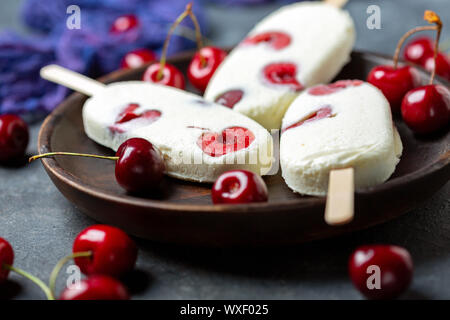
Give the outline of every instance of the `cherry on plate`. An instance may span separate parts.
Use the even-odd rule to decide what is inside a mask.
[[[80,282],[71,284],[64,290],[60,296],[59,300],[129,300],[129,295],[127,289],[117,280],[108,276],[98,275],[94,275],[80,281]]]
[[[121,63],[121,68],[124,69],[137,68],[149,62],[154,61],[157,59],[156,54],[152,51],[148,49],[143,48],[141,49],[137,49],[129,52],[122,58]]]
[[[431,84],[414,89],[408,92],[405,96],[402,103],[401,111],[404,122],[415,132],[423,134],[435,132],[440,130],[448,125],[450,120],[450,90],[441,85]]]
[[[29,140],[29,131],[28,126],[19,116],[10,114],[0,115],[0,162],[9,162],[24,156]]]
[[[219,48],[211,46],[206,47],[202,47],[194,56],[189,65],[187,73],[189,80],[193,86],[202,92],[204,92],[211,78],[218,67],[223,61],[227,55],[225,51]]]
[[[14,252],[12,247],[8,241],[0,237],[0,284],[6,280],[8,276],[10,271],[9,268],[4,267],[6,266],[12,266],[14,261]]]
[[[133,269],[135,265],[137,257],[137,248],[135,243],[126,233],[119,229],[111,226],[103,225],[95,225],[85,229],[79,233],[74,242],[73,247],[73,253],[86,252],[91,252],[91,255],[87,257],[79,257],[74,259],[76,264],[85,275],[95,275],[99,274],[117,277]]]
[[[397,297],[407,289],[411,282],[413,274],[413,263],[410,255],[408,251],[401,247],[390,245],[368,245],[357,248],[352,254],[349,260],[349,271],[350,277],[355,287],[364,295],[370,299],[393,299]]]
[[[184,76],[181,71],[174,66],[170,64],[166,64],[162,65],[159,63],[154,63],[147,68],[143,75],[142,80],[144,81],[161,84],[173,87],[184,90],[185,86],[185,81]]]
[[[237,204],[257,202],[264,202],[268,200],[268,192],[267,187],[263,179],[258,175],[250,171],[244,170],[232,170],[224,173],[219,176],[213,185],[211,194],[213,203],[216,204]]]
[[[425,59],[431,56],[433,56],[434,52],[434,44],[433,40],[428,37],[417,37],[412,41],[408,43],[405,47],[403,55],[405,60],[419,65],[424,65]]]
[[[450,58],[448,57],[443,53],[439,52],[436,57],[436,74],[440,76],[449,81],[450,81]],[[434,55],[433,57],[433,55],[427,58],[426,58],[423,66],[427,71],[432,72],[435,67]]]

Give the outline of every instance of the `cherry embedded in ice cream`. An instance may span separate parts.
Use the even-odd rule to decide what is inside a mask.
[[[138,124],[134,123],[133,127],[135,128],[142,125],[148,125],[156,121],[160,118],[162,113],[158,110],[153,109],[140,112],[136,111],[141,107],[138,103],[129,103],[126,107],[117,117],[116,121],[113,125],[108,128],[115,133],[122,133],[127,131],[127,126],[130,121],[137,119],[144,119],[145,121]]]
[[[212,157],[217,157],[222,156],[228,153],[235,152],[245,148],[249,147],[255,138],[254,134],[250,130],[246,128],[240,127],[231,127],[225,129],[220,133],[208,131],[201,134],[197,141],[197,145],[202,149],[202,151]]]
[[[418,73],[413,67],[407,66],[396,68],[386,65],[381,65],[373,68],[370,72],[367,78],[367,81],[381,90],[386,98],[389,102],[393,112],[399,111],[403,98],[408,91],[420,85],[420,79]]]
[[[194,56],[189,65],[187,73],[190,81],[192,85],[202,92],[204,92],[212,76],[218,67],[226,57],[226,52],[219,48],[211,46],[207,47],[202,47]]]
[[[267,44],[274,49],[279,50],[283,49],[289,45],[291,41],[291,37],[287,34],[283,32],[275,31],[268,31],[270,32],[265,32],[254,35],[247,38],[241,43],[244,45],[254,45],[262,43],[266,43]]]
[[[137,257],[137,248],[134,242],[126,233],[119,229],[108,225],[95,225],[85,229],[79,233],[74,242],[73,247],[73,253],[86,252],[90,252],[91,255],[84,257],[79,257],[74,259],[76,264],[84,274],[89,275],[99,274],[113,276],[120,276],[134,268]]]
[[[351,256],[349,260],[349,271],[350,277],[355,287],[368,298],[373,299],[393,299],[397,297],[407,289],[412,279],[413,271],[413,263],[409,252],[405,249],[397,246],[387,245],[372,245],[368,246],[363,246],[356,249]]]
[[[290,129],[303,125],[303,124],[311,122],[330,117],[332,116],[332,111],[330,106],[324,106],[315,112],[311,114],[307,117],[281,130],[284,132]]]
[[[71,284],[64,290],[60,296],[59,300],[129,300],[129,295],[127,290],[117,279],[102,275],[95,275],[82,280],[78,283]]]
[[[322,85],[318,85],[308,89],[308,94],[317,96],[333,94],[334,93],[342,90],[348,87],[353,87],[362,85],[364,82],[360,80],[340,80],[338,81],[330,84]]]
[[[433,49],[434,45],[433,40],[428,37],[418,37],[411,42],[406,45],[404,51],[404,56],[405,60],[419,65],[424,65],[425,59],[433,55],[434,50]]]
[[[258,175],[252,172],[245,170],[231,170],[220,175],[215,182],[212,188],[212,200],[214,204],[235,204],[257,202],[264,202],[268,200],[268,192],[267,187],[263,179]]]
[[[142,80],[144,81],[161,84],[181,89],[183,90],[185,88],[185,84],[184,75],[174,66],[166,63],[163,67],[160,63],[156,63],[149,66],[146,70],[143,76]]]
[[[139,49],[128,52],[124,57],[123,56],[121,63],[121,69],[137,68],[149,62],[154,61],[157,59],[156,55],[153,51],[146,49]]]
[[[299,91],[304,88],[298,81],[296,77],[297,75],[297,68],[295,64],[291,63],[273,63],[266,66],[263,71],[263,74],[266,80],[272,84],[279,85],[287,86],[291,88],[291,89],[295,91]]]
[[[0,162],[6,162],[14,160],[24,155],[29,141],[29,132],[28,125],[18,116],[10,114],[0,115]]]
[[[449,81],[450,81],[450,58],[448,57],[443,53],[439,52],[436,57],[436,74],[444,78]],[[426,70],[430,72],[434,71],[435,64],[435,60],[433,55],[425,59],[424,65],[423,65]]]
[[[233,89],[235,90],[230,90],[225,92],[217,97],[215,100],[215,102],[230,108],[233,108],[235,104],[239,102],[242,98],[244,93],[242,90],[238,89]]]
[[[126,14],[128,15],[123,15],[117,18],[113,23],[110,29],[110,33],[117,34],[124,33],[133,29],[137,28],[139,25],[139,21],[137,17],[135,15],[131,14]]]
[[[0,237],[0,284],[6,280],[8,276],[10,271],[9,268],[4,267],[6,266],[11,266],[13,265],[14,257],[14,252],[9,242],[4,239]]]
[[[437,131],[447,126],[450,121],[450,90],[443,86],[431,84],[414,89],[408,92],[404,97],[401,108],[402,117],[406,124],[414,131],[418,133],[429,133]]]

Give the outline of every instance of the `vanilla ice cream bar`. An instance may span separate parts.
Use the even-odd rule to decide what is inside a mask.
[[[303,194],[321,196],[325,195],[327,191],[329,172],[334,169],[353,167],[355,174],[355,188],[362,188],[377,185],[387,180],[393,173],[402,153],[402,145],[399,134],[393,124],[389,104],[382,92],[368,83],[358,80],[344,80],[328,85],[319,85],[308,89],[301,93],[293,102],[287,111],[282,121],[282,130],[280,144],[280,161],[283,177],[290,188],[296,192]]]
[[[133,137],[146,138],[162,152],[166,165],[167,174],[180,179],[203,182],[213,182],[222,172],[233,169],[246,169],[262,175],[269,171],[272,163],[272,138],[268,132],[256,122],[221,105],[206,101],[195,95],[169,87],[136,81],[114,83],[104,87],[87,100],[83,108],[83,121],[86,134],[93,140],[100,144],[115,150],[126,140]]]
[[[302,2],[283,7],[259,22],[248,35],[228,56],[214,74],[205,92],[205,98],[225,105],[255,120],[268,129],[279,129],[283,115],[290,104],[304,88],[331,81],[348,61],[355,39],[354,25],[351,17],[346,11],[322,2]]]

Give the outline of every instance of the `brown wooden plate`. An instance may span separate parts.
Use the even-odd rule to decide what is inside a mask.
[[[116,183],[114,173],[114,162],[110,161],[73,157],[61,157],[44,159],[43,164],[49,176],[62,194],[87,215],[103,223],[115,225],[136,236],[158,241],[185,244],[213,246],[293,244],[337,235],[372,226],[384,222],[410,210],[429,197],[450,179],[450,142],[448,130],[438,135],[423,137],[415,136],[400,119],[395,118],[404,146],[404,153],[394,175],[385,183],[375,187],[358,190],[355,195],[355,220],[346,226],[329,227],[323,220],[325,198],[301,196],[293,193],[285,184],[280,175],[265,177],[269,192],[269,203],[241,205],[213,205],[210,199],[210,185],[187,182],[165,177],[160,192],[143,197],[129,195]],[[42,153],[56,151],[66,151],[110,155],[114,153],[92,141],[84,134],[81,113],[86,96],[75,92],[57,107],[43,123],[39,136],[38,149]],[[391,64],[391,59],[376,54],[360,52],[354,52],[350,63],[343,70],[336,79],[364,79],[372,67],[379,64]],[[140,79],[145,67],[133,70],[117,71],[100,80],[107,83],[119,81]],[[186,53],[173,58],[170,62],[185,71],[193,53]],[[427,78],[427,74],[421,72],[422,77]],[[450,85],[440,80],[444,85]]]

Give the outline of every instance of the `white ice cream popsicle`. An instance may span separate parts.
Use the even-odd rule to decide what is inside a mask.
[[[294,191],[302,194],[322,196],[326,194],[330,170],[353,167],[355,188],[359,188],[373,186],[381,183],[388,179],[394,171],[402,152],[402,145],[399,134],[393,124],[389,103],[381,92],[373,86],[360,80],[344,80],[328,85],[321,85],[310,88],[299,95],[290,106],[283,119],[280,146],[280,160],[283,176],[288,186]]]
[[[259,22],[248,35],[229,55],[216,71],[205,92],[205,99],[224,104],[252,118],[268,129],[280,128],[281,120],[288,106],[303,88],[331,81],[348,61],[355,39],[354,22],[347,12],[329,4],[321,2],[302,2],[283,7]]]
[[[254,121],[221,105],[209,102],[198,96],[170,87],[138,81],[118,82],[106,86],[95,81],[56,66],[45,67],[41,73],[44,78],[60,83],[92,96],[86,102],[83,108],[83,118],[84,128],[88,137],[100,144],[115,150],[126,140],[133,137],[145,138],[154,144],[162,153],[165,161],[167,174],[180,179],[203,182],[213,182],[222,172],[233,169],[246,169],[262,175],[269,171],[272,163],[272,138],[267,130]]]

